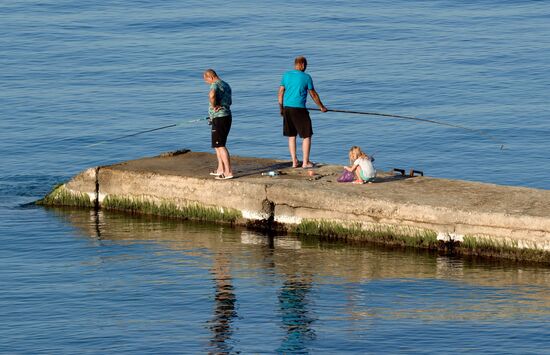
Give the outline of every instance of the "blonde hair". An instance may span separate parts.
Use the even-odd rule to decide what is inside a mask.
[[[368,158],[368,155],[362,151],[360,147],[358,146],[352,146],[349,151],[349,156],[350,164],[353,164],[355,160],[359,159],[360,158]]]

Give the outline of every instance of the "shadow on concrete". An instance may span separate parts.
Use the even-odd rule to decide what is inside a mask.
[[[288,171],[279,171],[284,170],[290,169],[298,171],[304,169],[298,168],[292,168],[292,162],[282,162],[280,163],[261,165],[256,165],[252,166],[239,164],[235,167],[237,172],[238,177],[243,177],[257,175],[261,175],[261,173],[272,171],[278,171],[282,175],[288,175]]]

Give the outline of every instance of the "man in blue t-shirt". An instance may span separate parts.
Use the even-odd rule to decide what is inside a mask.
[[[311,76],[305,73],[307,65],[306,57],[300,56],[295,58],[295,69],[285,73],[282,78],[278,94],[278,98],[281,116],[283,117],[283,134],[288,137],[288,144],[293,167],[298,167],[299,163],[296,154],[296,136],[299,134],[302,139],[302,145],[303,157],[302,168],[309,168],[313,167],[313,163],[309,159],[311,144],[311,137],[313,133],[311,121],[306,105],[307,94],[309,93],[311,97],[318,106],[322,112],[326,112],[327,108],[323,104],[314,88]]]

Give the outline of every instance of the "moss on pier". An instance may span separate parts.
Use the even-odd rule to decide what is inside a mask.
[[[135,199],[123,197],[112,196],[108,196],[101,202],[102,208],[116,210],[121,210],[133,213],[156,215],[171,218],[187,219],[201,221],[233,223],[243,216],[239,210],[216,207],[207,207],[196,203],[192,203],[185,206],[178,206],[174,203],[163,201],[157,203],[147,200]]]
[[[366,229],[359,223],[344,224],[332,221],[314,220],[305,220],[289,230],[293,233],[306,236],[317,237],[330,240],[335,239],[364,241],[393,246],[401,246],[444,251],[449,254],[501,258],[519,261],[525,261],[541,263],[550,263],[550,251],[538,248],[534,245],[525,245],[521,247],[517,241],[475,236],[465,236],[462,242],[446,242],[438,240],[436,232],[428,230],[421,230],[387,226],[383,227],[374,227],[370,229]]]
[[[37,205],[52,206],[65,206],[86,207],[93,208],[94,204],[88,195],[84,193],[68,190],[64,184],[59,184],[54,187],[52,191],[42,199],[35,202]]]
[[[550,263],[550,251],[537,248],[536,245],[528,245],[524,247],[520,247],[519,242],[514,240],[498,239],[487,237],[481,237],[465,236],[462,243],[457,247],[460,254],[468,255],[503,258],[519,261],[530,261],[542,263]]]
[[[303,220],[301,223],[291,229],[291,232],[302,235],[309,236],[316,236],[328,239],[342,239],[366,241],[390,245],[396,245],[429,249],[437,249],[439,244],[436,233],[430,230],[422,231],[414,229],[400,228],[387,226],[375,227],[366,230],[360,223],[353,223],[346,225],[333,221],[313,220]]]

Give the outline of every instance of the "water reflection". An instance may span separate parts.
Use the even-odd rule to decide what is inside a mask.
[[[315,332],[312,328],[312,324],[315,319],[310,308],[310,292],[312,288],[311,275],[289,275],[287,280],[285,280],[278,297],[283,328],[286,332],[282,344],[276,351],[283,353],[306,353],[306,345],[308,341],[315,339]]]
[[[239,351],[246,334],[267,332],[270,342],[263,345],[260,340],[251,353],[259,352],[266,347],[281,353],[300,353],[312,351],[312,346],[333,332],[335,338],[352,334],[358,339],[364,339],[382,323],[403,324],[412,320],[419,326],[438,322],[449,325],[458,321],[476,324],[517,324],[518,320],[537,321],[550,320],[550,272],[549,268],[443,256],[428,252],[390,250],[377,247],[361,247],[289,237],[271,238],[241,229],[158,219],[151,217],[133,217],[123,214],[51,209],[53,213],[83,233],[93,248],[112,243],[117,245],[146,243],[158,245],[158,259],[183,273],[198,269],[207,270],[209,285],[194,286],[193,292],[211,292],[203,301],[197,301],[197,305],[207,304],[209,311],[196,313],[208,334],[208,349],[213,353],[234,353]],[[325,321],[328,316],[331,323],[328,329]]]
[[[209,328],[212,333],[212,339],[210,344],[213,349],[210,353],[219,354],[227,354],[232,352],[233,348],[230,343],[230,339],[233,332],[232,327],[232,321],[237,315],[235,304],[236,304],[236,297],[232,283],[232,279],[230,273],[230,262],[228,257],[222,253],[217,253],[214,257],[211,271],[214,276],[215,288],[215,298],[214,317],[209,323]]]
[[[300,241],[295,239],[277,238],[273,236],[266,236],[246,231],[241,231],[241,243],[259,246],[263,246],[265,260],[264,267],[272,269],[283,277],[283,282],[278,291],[278,314],[281,319],[281,326],[284,332],[280,346],[275,350],[279,353],[286,354],[298,354],[307,353],[307,342],[316,339],[316,334],[312,324],[318,318],[313,314],[311,294],[313,286],[313,275],[306,270],[301,270],[299,256],[296,252],[301,250],[302,245]],[[284,259],[279,256],[286,255]]]

